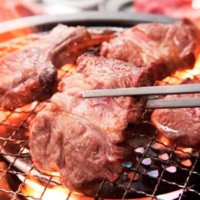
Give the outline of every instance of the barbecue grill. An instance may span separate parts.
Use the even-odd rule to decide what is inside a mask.
[[[93,190],[83,195],[96,199],[133,199],[137,198],[158,199],[200,199],[200,189],[197,183],[200,181],[200,161],[199,152],[189,148],[185,149],[171,145],[164,137],[163,139],[155,128],[149,121],[149,112],[144,113],[144,122],[137,127],[133,127],[133,139],[128,142],[134,149],[135,158],[129,162],[123,164],[125,172],[118,177],[112,177],[108,180],[106,177],[99,185],[95,185]],[[28,127],[30,122],[40,110],[42,110],[48,102],[45,102],[36,102],[11,112],[0,111],[0,159],[2,159],[8,164],[5,169],[0,169],[0,183],[9,174],[18,181],[17,188],[8,190],[0,188],[1,193],[9,194],[12,199],[22,199],[26,198],[33,199],[42,199],[49,188],[57,186],[63,188],[59,180],[59,175],[54,174],[50,175],[39,173],[33,166],[28,146],[29,138]],[[51,30],[56,24],[61,23],[74,26],[79,25],[86,26],[93,29],[104,30],[109,28],[119,32],[124,28],[133,26],[139,23],[157,22],[166,23],[174,23],[177,19],[154,15],[123,13],[98,13],[92,12],[90,13],[84,13],[73,15],[49,16],[38,16],[25,18],[3,23],[0,26],[0,36],[4,41],[17,37],[13,32],[23,33],[24,28],[30,28],[36,32],[41,33]],[[24,194],[22,191],[23,187],[27,184],[30,177],[35,177],[43,186],[43,190],[38,198],[31,194]],[[67,76],[74,69],[72,65],[69,67],[64,67],[58,70],[62,76]],[[69,192],[66,199],[74,198],[73,193]],[[166,193],[171,195],[173,191],[173,197],[165,195]],[[86,198],[80,195],[79,198]]]

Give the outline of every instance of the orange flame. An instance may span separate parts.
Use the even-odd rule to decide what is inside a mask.
[[[191,153],[193,149],[191,148],[187,148],[179,147],[179,149],[186,153]]]
[[[27,177],[26,180],[25,179],[23,176],[19,175],[18,174],[19,179],[23,182],[25,181],[25,184],[26,184],[23,188],[22,186],[21,192],[24,194],[30,195],[34,197],[35,198],[40,198],[43,200],[53,200],[57,199],[62,200],[66,200],[69,194],[69,190],[65,189],[62,187],[47,187],[45,190],[45,186],[41,184],[38,180],[30,176]],[[28,197],[27,199],[33,199]],[[42,199],[41,197],[42,195]]]
[[[165,145],[168,146],[170,145],[170,141],[166,138],[165,137],[161,137],[159,141]]]
[[[26,186],[21,188],[21,192],[25,195],[33,196],[35,198],[41,198],[41,200],[56,200],[54,199],[63,200],[67,200],[65,199],[74,200],[93,200],[94,198],[87,197],[75,192],[74,192],[70,194],[69,190],[65,189],[67,188],[57,187],[47,187],[45,190],[45,186],[41,185],[42,184],[32,177],[29,177],[25,180],[25,179],[22,175],[18,175],[18,176],[21,181],[25,181],[25,182]],[[149,200],[152,198],[148,197],[144,197],[146,198],[140,198],[140,200]],[[32,199],[32,198],[27,197],[27,199],[33,200]],[[109,200],[117,200],[115,199],[106,199]]]
[[[57,78],[60,79],[64,77],[68,76],[76,69],[76,65],[70,64],[66,64],[59,69],[61,70],[58,70],[58,73]]]
[[[195,75],[199,75],[200,73],[200,55],[199,55],[194,67],[192,70],[181,70],[174,73],[174,75],[166,77],[163,81],[164,82],[174,85],[178,84],[183,80],[187,78],[189,78],[193,79]]]

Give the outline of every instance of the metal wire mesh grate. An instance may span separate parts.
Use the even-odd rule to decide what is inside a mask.
[[[121,176],[115,177],[111,180],[105,177],[99,185],[95,193],[90,194],[94,199],[103,198],[119,198],[123,199],[141,197],[148,197],[151,199],[157,199],[160,194],[162,194],[177,190],[181,190],[178,194],[177,199],[183,199],[188,196],[192,196],[193,199],[200,197],[200,192],[199,188],[196,188],[195,183],[199,181],[200,177],[200,156],[199,152],[189,149],[182,149],[176,146],[170,146],[167,140],[162,138],[150,122],[146,121],[138,127],[130,144],[134,147],[136,163],[126,163],[125,170]],[[29,135],[28,128],[30,123],[34,118],[38,112],[42,110],[48,103],[48,101],[40,103],[36,102],[11,112],[5,112],[0,109],[0,156],[4,158],[8,163],[8,166],[4,169],[0,169],[0,183],[9,174],[16,175],[21,181],[16,190],[7,190],[0,187],[0,192],[10,194],[13,200],[18,198],[22,199],[27,198],[37,200],[42,199],[48,192],[49,188],[54,189],[54,187],[63,187],[60,183],[59,177],[51,175],[42,175],[35,169],[31,160],[31,156],[28,150]],[[34,177],[39,181],[42,186],[42,191],[40,188],[40,195],[36,197],[33,192],[24,192],[24,189],[32,177]],[[59,78],[69,75],[76,66],[67,65],[59,70],[58,74]],[[74,193],[66,191],[66,199],[81,198],[87,198]]]
[[[122,189],[123,191],[123,198],[130,198],[130,192],[133,198],[133,193],[141,194],[148,197],[156,198],[163,184],[168,187],[173,186],[173,189],[183,189],[179,198],[180,199],[185,195],[186,191],[200,196],[200,192],[192,188],[190,183],[195,175],[195,180],[199,179],[200,175],[198,161],[199,163],[199,153],[197,152],[191,151],[187,153],[177,147],[170,147],[161,142],[157,131],[148,129],[152,133],[148,134],[142,133],[144,130],[141,131],[139,135],[137,135],[137,139],[141,138],[144,144],[142,145],[138,142],[138,146],[135,150],[137,159],[136,165],[130,168],[129,172],[125,172],[122,176],[117,178],[117,180],[109,181],[106,177],[103,181],[94,197],[97,198],[102,195],[102,190],[104,196],[105,185],[109,184]],[[6,137],[0,137],[1,144],[0,153],[3,157],[9,156],[13,157],[13,161],[8,166],[5,170],[0,169],[1,174],[0,181],[5,177],[8,172],[16,175],[20,175],[24,177],[24,179],[16,191],[7,191],[0,188],[0,191],[11,194],[13,195],[12,199],[16,199],[16,197],[22,197],[34,199],[42,199],[42,197],[49,186],[50,185],[56,185],[53,176],[46,176],[46,180],[44,185],[44,189],[41,194],[40,198],[36,198],[31,195],[24,195],[21,191],[27,179],[30,175],[32,170],[35,170],[31,164],[30,170],[26,173],[14,170],[13,168],[20,158],[26,162],[30,160],[30,154],[23,151],[28,148],[28,124],[40,110],[44,108],[46,103],[35,103],[30,106],[32,108],[28,111],[18,110],[6,113],[6,117],[1,122],[0,126],[7,130]],[[135,183],[139,184],[142,180],[138,177],[142,176],[146,180],[151,180],[151,186],[149,191],[144,190],[134,187]],[[175,179],[168,176],[169,172],[167,170],[171,166],[176,167],[176,173],[183,176],[182,180],[177,180],[175,175]],[[185,160],[186,158],[190,160],[191,164],[181,164],[181,160]],[[150,165],[144,163],[144,159],[150,159],[151,161]],[[18,121],[12,118],[16,115],[17,117],[24,116]],[[160,155],[166,154],[168,158],[162,158]],[[180,161],[175,161],[174,155],[178,157]],[[148,173],[157,170],[156,174]],[[150,170],[156,166],[159,166],[153,170]],[[148,124],[143,124],[147,128]],[[181,154],[181,156],[177,156],[176,154]],[[67,197],[70,198],[70,192]],[[119,180],[123,178],[123,181]]]

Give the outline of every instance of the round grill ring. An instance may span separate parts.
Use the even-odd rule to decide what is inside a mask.
[[[136,160],[135,165],[130,167],[125,162],[124,173],[113,182],[106,179],[99,185],[95,185],[93,193],[85,194],[97,198],[134,198],[147,196],[153,198],[160,194],[179,189],[185,189],[200,196],[199,192],[189,187],[197,181],[200,177],[200,168],[199,153],[194,151],[193,152],[182,157],[180,157],[178,153],[183,152],[175,147],[169,147],[164,145],[158,141],[159,135],[150,123],[143,123],[140,134],[136,134],[134,140],[130,142],[135,150]],[[77,15],[47,16],[49,17],[41,16],[31,17],[4,23],[0,25],[0,36],[4,37],[5,40],[12,39],[12,35],[8,34],[9,31],[18,30],[25,28],[34,28],[38,33],[45,32],[50,30],[59,23],[75,26],[80,25],[101,29],[112,26],[113,27],[128,27],[133,26],[139,23],[157,22],[166,23],[174,23],[177,19],[154,15],[123,13],[98,13],[92,12],[90,13],[84,13]],[[24,139],[19,135],[21,131],[27,131],[28,123],[30,117],[38,112],[37,105],[32,110],[27,112],[27,117],[18,125],[5,124],[6,120],[16,111],[14,111],[5,119],[0,122],[0,126],[10,126],[13,130],[12,134],[7,137],[0,137],[0,142],[3,142],[3,147],[0,152],[1,156],[11,155],[14,159],[10,164],[10,168],[6,170],[4,175],[10,172],[10,169],[19,160],[23,157],[23,161],[31,166],[30,155],[23,153],[24,148],[27,148],[28,142],[28,138]],[[18,143],[15,150],[17,149],[19,153],[15,153],[11,152],[7,153],[3,152],[3,149],[6,145],[13,142]],[[181,162],[187,159],[188,157],[191,162],[191,167],[184,166]],[[175,167],[177,171],[172,173],[167,170],[171,167]],[[23,196],[19,191],[13,192],[12,190],[11,193],[17,196]],[[156,144],[163,146],[159,150],[155,148]],[[168,156],[168,159],[164,159],[162,155]],[[27,175],[22,173],[25,177]],[[51,180],[47,183],[50,184]],[[182,197],[183,193],[179,199]]]

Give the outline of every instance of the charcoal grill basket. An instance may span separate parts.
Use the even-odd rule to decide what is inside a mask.
[[[199,152],[193,151],[189,153],[185,153],[176,146],[172,147],[167,146],[158,140],[159,134],[152,125],[147,122],[140,125],[141,133],[135,136],[137,142],[132,141],[132,145],[135,146],[136,162],[132,167],[127,167],[125,163],[126,170],[122,175],[112,182],[106,179],[99,185],[95,187],[93,193],[85,194],[94,198],[131,198],[148,197],[151,199],[158,198],[158,195],[176,190],[181,190],[180,194],[177,198],[182,199],[189,197],[193,199],[200,198],[200,194],[199,189],[196,185],[200,177],[200,169]],[[177,19],[156,15],[142,14],[122,13],[109,13],[88,12],[78,14],[54,16],[37,16],[18,19],[0,24],[0,42],[5,41],[16,37],[15,31],[18,33],[17,37],[22,35],[24,29],[29,28],[39,33],[45,32],[50,30],[59,23],[74,26],[81,25],[98,29],[105,29],[105,27],[125,28],[133,26],[140,23],[158,22],[163,23],[174,23]],[[8,124],[9,119],[14,114],[19,114],[19,111],[10,112],[0,123],[0,127],[9,127],[13,129],[11,133],[5,137],[0,135],[0,142],[4,145],[0,147],[0,156],[4,158],[11,156],[12,158],[7,169],[0,169],[1,175],[0,180],[9,173],[13,174],[20,175],[26,178],[28,174],[16,167],[17,160],[23,160],[30,168],[29,174],[33,169],[30,154],[24,153],[24,149],[28,148],[28,138],[22,140],[20,133],[28,131],[28,120],[38,112],[38,104],[35,104],[31,111],[23,112],[26,116],[19,125]],[[14,191],[10,191],[0,188],[0,191],[13,195],[13,200],[17,197],[28,197],[35,199],[34,197],[27,195],[23,195],[20,191],[24,184],[24,180],[19,186],[18,190]],[[4,151],[6,147],[10,143],[16,143],[17,153]],[[50,176],[42,195],[43,196],[48,185],[55,184]],[[184,161],[188,160],[192,163],[188,166],[183,165]],[[163,146],[159,151],[156,146]],[[177,172],[169,172],[171,168]],[[163,155],[168,156],[167,159],[162,157]],[[179,154],[185,154],[181,158]],[[70,195],[67,197],[70,199]]]

